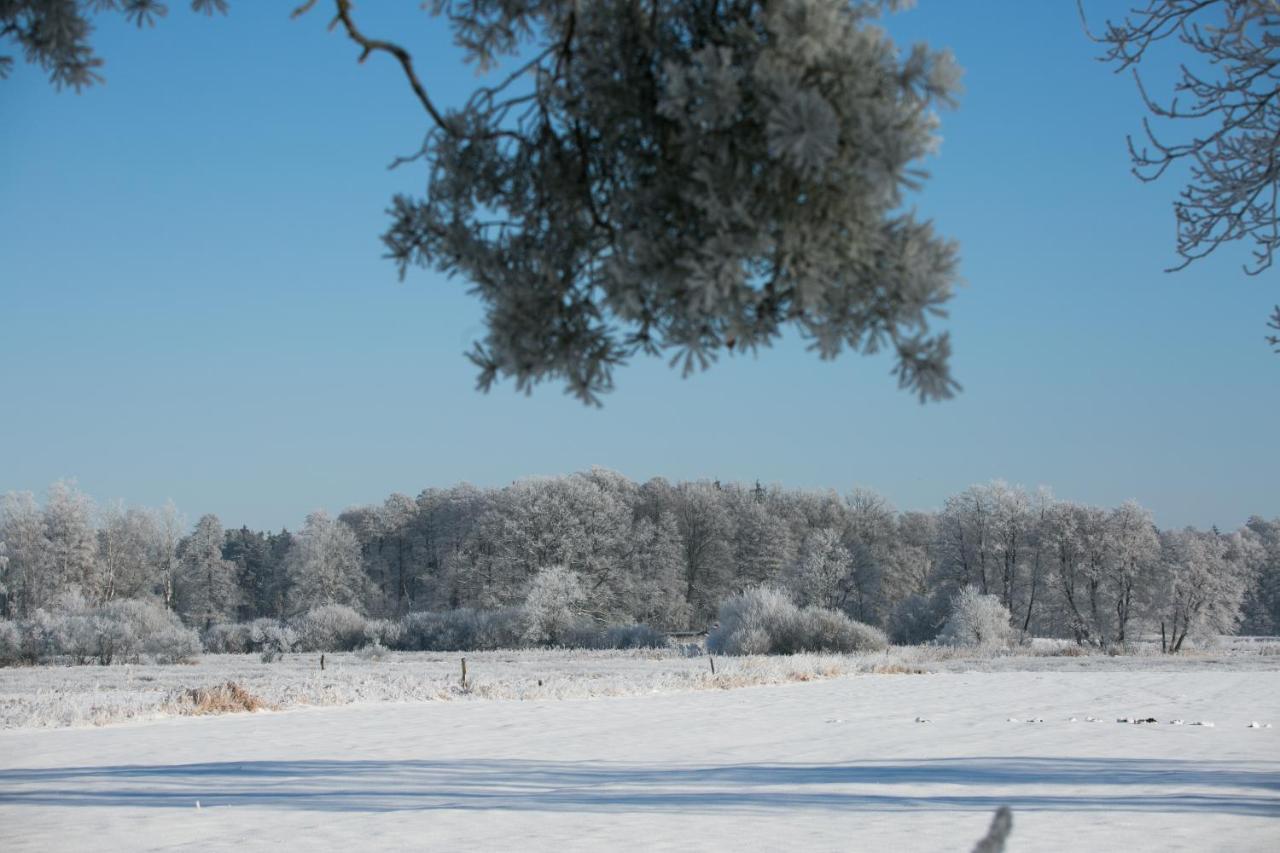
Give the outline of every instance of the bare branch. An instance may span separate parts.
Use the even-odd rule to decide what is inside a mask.
[[[452,129],[432,102],[425,88],[416,73],[410,53],[400,45],[384,40],[367,38],[359,29],[353,19],[351,14],[353,6],[350,0],[335,0],[336,12],[332,27],[341,24],[349,37],[361,47],[362,51],[358,61],[362,63],[374,52],[383,52],[389,54],[398,61],[416,97],[430,116],[438,128],[446,133],[453,134]],[[315,0],[308,0],[303,5],[296,8],[292,14],[296,17],[309,11],[315,4]]]

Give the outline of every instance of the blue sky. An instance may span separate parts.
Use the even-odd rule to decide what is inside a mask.
[[[1265,318],[1280,297],[1280,270],[1247,279],[1244,246],[1172,276],[1174,182],[1143,186],[1129,175],[1124,136],[1138,128],[1142,105],[1131,82],[1095,62],[1072,3],[922,1],[887,24],[897,40],[951,47],[967,73],[961,106],[943,117],[944,144],[914,205],[960,243],[965,284],[952,304],[953,365],[965,391],[954,401],[923,406],[893,386],[888,359],[850,356],[821,363],[794,336],[760,355],[734,358],[685,381],[660,360],[642,359],[621,370],[602,410],[589,409],[547,384],[527,398],[508,385],[480,395],[464,352],[481,330],[479,309],[462,284],[419,270],[400,283],[378,240],[390,194],[423,186],[421,168],[385,169],[392,158],[415,148],[427,126],[393,63],[381,56],[357,66],[355,46],[326,29],[322,14],[290,22],[290,4],[240,1],[226,18],[205,19],[176,4],[168,19],[149,31],[104,18],[95,39],[109,83],[79,95],[54,92],[38,70],[20,64],[0,88],[0,488],[41,492],[55,479],[72,476],[94,497],[155,506],[171,498],[190,516],[215,511],[227,525],[298,526],[305,514],[465,480],[486,485],[601,465],[634,477],[753,479],[799,487],[871,487],[902,508],[933,508],[966,485],[995,478],[1052,488],[1060,497],[1108,505],[1135,497],[1164,525],[1236,526],[1251,514],[1280,515],[1276,434],[1280,413],[1280,360],[1262,342]],[[415,10],[362,4],[361,26],[411,45],[432,94],[445,105],[462,100],[477,78],[458,62],[441,22]]]

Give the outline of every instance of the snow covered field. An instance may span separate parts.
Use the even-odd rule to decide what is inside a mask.
[[[1015,810],[1010,850],[1275,850],[1280,839],[1280,681],[1275,657],[1233,655],[1225,659],[1015,658],[993,662],[933,661],[925,675],[860,674],[734,690],[696,689],[707,660],[546,652],[507,654],[507,674],[497,673],[502,656],[467,655],[475,678],[510,685],[540,669],[570,697],[585,684],[634,686],[611,698],[494,699],[489,701],[369,702],[266,713],[139,721],[96,728],[19,728],[0,732],[0,812],[7,850],[158,849],[187,845],[216,849],[560,849],[969,850],[1001,803]],[[439,667],[455,678],[456,656],[436,656],[438,663],[340,661],[325,672],[350,687],[383,667]],[[208,665],[222,676],[235,662],[207,659],[195,667],[145,668],[161,680],[171,668],[191,674]],[[1,672],[7,701],[20,689],[14,683],[41,670]],[[1157,717],[1158,724],[1116,723],[1122,717]],[[1169,725],[1168,720],[1212,721],[1215,726]],[[647,670],[664,683],[636,681]],[[717,660],[719,670],[749,661]],[[1246,728],[1253,719],[1278,728]],[[672,675],[688,667],[685,685]],[[124,668],[98,669],[105,678]]]
[[[290,654],[273,663],[263,663],[257,655],[203,655],[190,665],[54,666],[0,668],[0,729],[95,725],[178,716],[191,710],[182,703],[186,691],[235,682],[273,709],[382,702],[570,699],[595,698],[780,684],[870,673],[974,671],[1109,671],[1280,670],[1280,648],[1273,644],[1224,645],[1217,650],[1172,656],[1159,655],[1061,657],[1057,641],[1038,641],[1031,654],[998,655],[936,646],[898,647],[874,654],[716,657],[714,674],[707,656],[687,656],[678,649],[619,651],[547,650],[451,653],[385,653],[375,658],[360,653],[328,654],[323,672],[319,654]],[[467,687],[461,685],[461,659],[469,661]]]

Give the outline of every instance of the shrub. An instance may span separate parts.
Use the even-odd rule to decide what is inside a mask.
[[[857,622],[838,612],[816,607],[798,608],[783,592],[763,586],[735,595],[721,604],[719,611],[719,625],[707,636],[708,651],[724,654],[792,654],[802,652],[835,652],[850,653],[882,650],[887,647],[887,637],[876,628]]]
[[[247,623],[216,623],[206,628],[201,637],[204,649],[208,653],[242,654],[254,651],[251,624]]]
[[[293,651],[297,648],[299,641],[297,633],[290,627],[270,618],[259,618],[250,623],[249,628],[251,651],[259,651],[276,656]]]
[[[155,663],[178,663],[193,659],[199,655],[202,649],[200,639],[195,631],[184,627],[170,625],[153,632],[146,636],[142,644],[143,653]]]
[[[23,659],[22,635],[17,623],[10,620],[0,620],[0,666],[8,666],[20,663]]]
[[[364,637],[365,645],[376,645],[388,648],[394,648],[398,646],[401,632],[401,622],[384,619],[370,619],[365,622]]]
[[[796,640],[797,651],[827,651],[845,653],[853,653],[884,650],[888,645],[887,637],[881,629],[853,620],[840,612],[814,607],[808,607],[801,611],[797,622],[798,628]]]
[[[1010,624],[1010,614],[996,596],[981,594],[975,587],[969,586],[959,591],[953,598],[951,612],[938,640],[946,645],[986,649],[1008,648],[1013,638],[1014,631]]]
[[[177,662],[199,655],[201,648],[199,636],[195,630],[185,627],[177,615],[156,602],[128,599],[109,602],[96,609],[91,619],[93,632],[97,637],[99,662],[106,664],[114,660],[135,661],[143,654],[157,662]]]
[[[355,656],[361,660],[370,661],[380,661],[387,657],[389,653],[388,649],[380,643],[376,641],[359,649],[355,652]]]
[[[461,609],[441,612],[417,612],[408,614],[400,622],[396,647],[408,650],[441,651],[459,651],[521,648],[525,646],[526,626],[525,614],[521,608],[506,608],[494,610]]]
[[[302,651],[325,652],[352,651],[366,643],[366,619],[353,609],[344,605],[330,604],[315,607],[295,619],[291,626],[296,631],[298,646]]]
[[[93,608],[79,606],[60,612],[37,611],[28,619],[17,622],[5,622],[0,634],[0,663],[33,663],[56,662],[84,663],[92,661],[105,665],[120,662],[137,662],[145,658],[159,662],[178,662],[199,654],[201,648],[199,636],[194,630],[184,627],[177,615],[151,600],[115,600]]]

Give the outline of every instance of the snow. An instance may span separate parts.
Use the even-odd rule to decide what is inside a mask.
[[[1268,723],[1280,706],[1280,671],[1175,665],[1121,668],[1099,658],[1097,670],[1057,669],[940,672],[922,675],[857,674],[771,686],[590,698],[372,703],[250,714],[140,721],[95,728],[22,728],[0,732],[0,814],[7,850],[156,849],[184,845],[236,850],[308,849],[739,850],[967,850],[983,835],[997,806],[1014,809],[1010,850],[1273,850],[1280,835],[1280,741],[1275,730],[1247,728],[1250,722]],[[1072,717],[1110,722],[1124,716],[1156,717],[1160,724],[1072,726]],[[640,665],[587,659],[581,673],[612,672]],[[1218,727],[1169,725],[1175,719],[1218,721]],[[1045,721],[1036,725],[1007,725],[1009,716]]]

